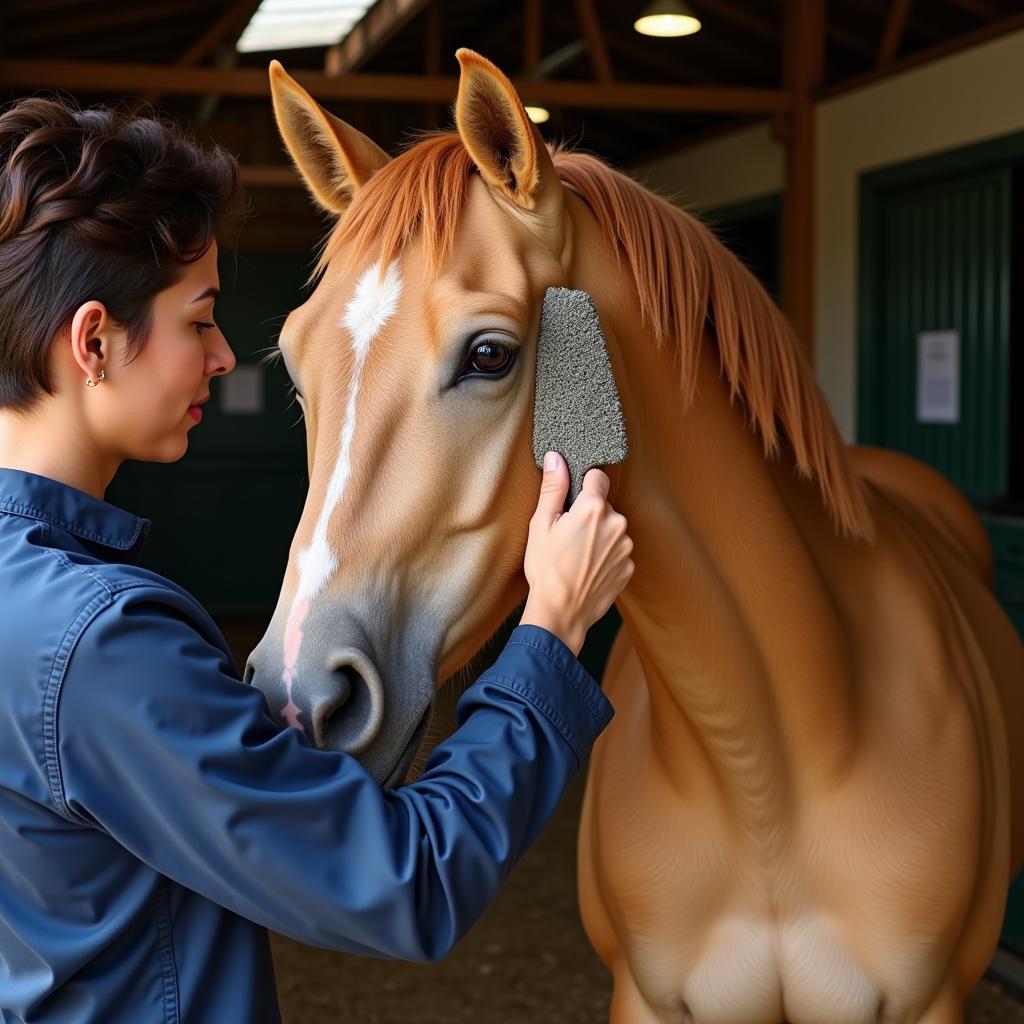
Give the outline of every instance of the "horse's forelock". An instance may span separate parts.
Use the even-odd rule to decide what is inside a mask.
[[[351,207],[340,219],[327,241],[313,271],[312,279],[319,278],[333,258],[343,249],[349,250],[357,261],[374,252],[382,267],[388,266],[403,253],[417,233],[421,234],[424,255],[431,272],[437,272],[450,256],[461,213],[465,203],[470,178],[476,167],[456,132],[435,132],[422,137],[407,150],[376,173],[356,195]]]

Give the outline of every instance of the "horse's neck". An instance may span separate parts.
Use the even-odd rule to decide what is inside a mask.
[[[815,482],[798,481],[789,461],[766,462],[760,440],[745,423],[742,405],[730,406],[714,349],[705,338],[695,401],[681,414],[677,372],[664,349],[658,354],[652,339],[633,336],[616,356],[632,452],[614,476],[614,501],[627,517],[635,544],[636,574],[618,603],[642,664],[649,692],[653,754],[681,787],[694,777],[695,768],[757,835],[775,829],[793,804],[793,790],[810,778],[825,782],[843,771],[853,751],[856,705],[846,636],[817,565],[834,538]]]

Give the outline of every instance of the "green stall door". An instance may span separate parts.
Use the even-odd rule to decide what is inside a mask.
[[[861,440],[906,452],[937,468],[981,506],[1006,494],[1008,459],[1010,311],[1010,168],[999,168],[939,182],[888,190],[876,196],[873,222],[864,236],[872,251],[863,258],[868,287],[870,334],[861,338],[870,355],[861,375]]]
[[[139,563],[185,586],[215,616],[265,617],[273,610],[287,561],[288,549],[303,506],[307,486],[304,427],[298,406],[288,395],[288,377],[282,365],[257,366],[267,347],[274,344],[287,313],[305,300],[303,284],[309,270],[309,256],[292,254],[226,254],[220,256],[221,293],[215,308],[216,318],[239,362],[233,374],[213,379],[203,421],[191,429],[188,453],[175,464],[125,463],[106,494],[108,500],[154,521]]]

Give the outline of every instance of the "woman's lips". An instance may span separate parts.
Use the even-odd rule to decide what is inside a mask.
[[[200,406],[206,403],[210,398],[210,394],[208,392],[199,402],[189,406],[188,413],[197,423],[201,421],[203,417],[203,414]]]

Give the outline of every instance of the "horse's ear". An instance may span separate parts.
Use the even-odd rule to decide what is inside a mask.
[[[271,60],[269,67],[270,85],[275,116],[281,136],[298,170],[315,199],[324,209],[340,215],[347,209],[355,194],[375,172],[389,162],[390,157],[365,135],[321,107],[285,70],[278,60]]]
[[[529,210],[557,213],[561,190],[550,155],[539,131],[528,116],[514,86],[494,64],[472,50],[461,48],[455,53],[462,67],[456,107],[456,122],[459,134],[484,180],[495,190],[519,206]]]

